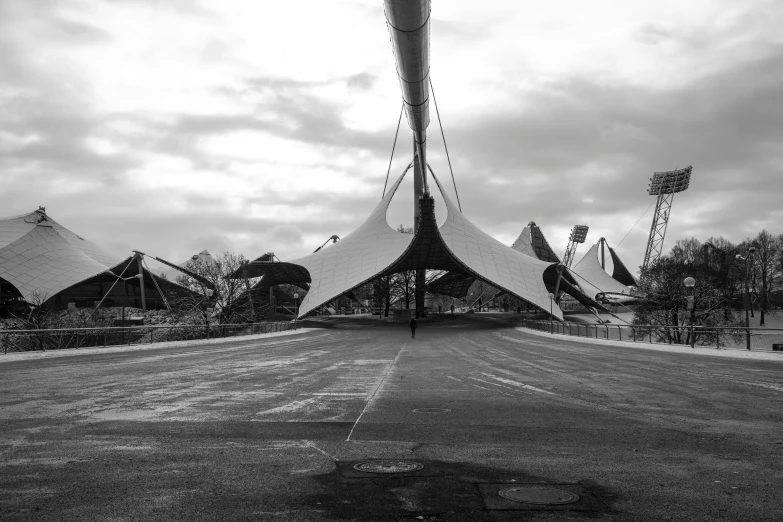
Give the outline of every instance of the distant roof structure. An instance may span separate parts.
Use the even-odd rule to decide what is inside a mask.
[[[441,193],[447,210],[447,218],[440,227],[435,222],[433,198],[423,198],[421,224],[414,234],[400,233],[389,226],[386,220],[387,209],[407,170],[396,181],[365,222],[356,230],[328,248],[289,262],[252,261],[247,268],[249,277],[262,276],[277,280],[277,283],[310,284],[309,290],[299,309],[300,316],[376,278],[401,271],[427,267],[451,272],[483,280],[546,311],[550,310],[549,287],[557,276],[553,265],[509,248],[482,231],[465,218],[448,196],[433,173],[432,177]],[[559,308],[556,304],[552,310],[556,318],[563,318]],[[231,277],[241,277],[239,271]]]
[[[97,245],[65,228],[46,214],[43,208],[27,214],[0,219],[0,277],[14,286],[28,303],[44,297],[50,298],[62,290],[100,274],[120,264],[123,259],[102,249]]]
[[[513,249],[540,260],[548,262],[560,263],[560,260],[549,244],[540,228],[531,220],[512,245]]]
[[[600,294],[619,294],[630,295],[630,289],[626,285],[610,276],[599,263],[598,256],[599,242],[593,245],[590,249],[575,266],[570,269],[571,273],[575,274],[577,282],[587,295],[594,299]],[[623,268],[625,267],[620,263]]]
[[[613,262],[613,271],[611,277],[626,286],[636,286],[638,283],[636,279],[621,260],[613,248],[609,247],[609,251]]]
[[[195,254],[188,259],[178,264],[176,266],[187,269],[189,263],[201,263],[205,265],[211,265],[215,263],[215,261],[211,254],[206,250],[203,250],[197,254]],[[158,275],[165,277],[169,280],[174,281],[180,276],[184,275],[182,271],[173,267],[164,268],[162,267],[156,271]]]
[[[0,219],[0,278],[14,287],[29,304],[42,304],[67,289],[86,282],[103,280],[113,282],[122,272],[127,278],[139,273],[133,256],[122,258],[103,249],[96,244],[69,230],[47,215],[44,207],[30,213]],[[148,276],[153,275],[144,270]]]

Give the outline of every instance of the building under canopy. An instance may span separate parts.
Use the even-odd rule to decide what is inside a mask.
[[[92,307],[102,300],[104,306],[124,305],[142,308],[139,264],[135,255],[124,259],[103,249],[96,244],[67,229],[48,216],[42,207],[27,214],[0,219],[0,310],[28,304],[50,308],[66,308],[70,302],[79,307]],[[158,277],[153,280],[153,275],[143,267],[146,308],[163,308],[164,302],[158,289],[176,294],[188,291],[184,288]]]

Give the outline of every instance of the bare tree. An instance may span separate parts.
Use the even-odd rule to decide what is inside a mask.
[[[770,309],[770,298],[775,284],[781,277],[781,266],[778,262],[781,255],[781,237],[774,236],[763,229],[751,242],[757,249],[752,259],[752,274],[754,293],[758,299],[760,314],[760,325],[765,327],[765,315]]]
[[[377,301],[384,316],[388,317],[393,299],[393,293],[394,289],[393,280],[393,276],[389,275],[375,279],[371,284],[373,288],[376,302]]]
[[[210,317],[208,308],[216,309],[221,323],[245,322],[254,319],[248,315],[244,306],[238,306],[245,290],[245,283],[243,279],[231,279],[227,277],[234,273],[244,265],[245,259],[243,255],[230,252],[225,252],[206,260],[196,257],[185,265],[186,269],[200,277],[197,279],[187,274],[183,274],[177,277],[177,283],[191,290],[192,294],[173,299],[173,307],[179,316],[195,315],[201,318],[204,323],[208,325]],[[210,289],[212,294],[208,296]]]
[[[690,328],[672,328],[683,327],[693,324],[704,326],[739,326],[740,322],[735,313],[741,306],[741,280],[737,276],[736,266],[724,260],[727,255],[719,256],[719,262],[712,261],[714,255],[709,248],[705,249],[696,239],[684,241],[678,241],[669,255],[660,258],[648,268],[649,293],[636,311],[633,322],[638,325],[649,325],[662,328],[653,328],[650,334],[670,343],[690,343]],[[694,277],[697,282],[693,289],[694,309],[688,310],[686,305],[688,293],[682,282],[688,277]],[[704,334],[700,334],[702,341],[708,341]],[[734,251],[730,251],[732,261]],[[718,254],[726,252],[719,249]]]

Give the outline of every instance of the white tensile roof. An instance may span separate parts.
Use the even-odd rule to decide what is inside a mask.
[[[599,293],[630,294],[629,288],[613,278],[602,268],[598,260],[598,253],[599,243],[595,243],[590,249],[575,266],[569,270],[577,276],[576,281],[585,292],[589,296],[594,299]]]
[[[549,244],[540,228],[532,220],[522,231],[511,247],[511,248],[531,257],[539,259],[543,261],[559,263],[561,261],[554,252]]]
[[[398,232],[389,226],[386,219],[387,209],[405,174],[403,173],[364,223],[356,230],[328,248],[289,262],[304,267],[311,276],[310,288],[300,307],[300,316],[377,277],[396,264],[401,264],[417,236]],[[438,230],[438,239],[462,270],[482,279],[547,311],[551,304],[542,274],[552,263],[541,261],[523,254],[501,243],[482,231],[468,220],[451,201],[433,174],[447,207],[448,216],[445,222]],[[555,316],[562,319],[562,313],[556,303],[552,309]]]
[[[104,250],[95,244],[70,231],[46,215],[42,209],[27,214],[8,218],[0,218],[0,277],[13,285],[28,302],[42,301],[51,297],[65,289],[102,273],[117,265],[123,259]]]

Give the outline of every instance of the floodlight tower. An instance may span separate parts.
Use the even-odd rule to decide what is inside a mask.
[[[640,279],[644,277],[648,267],[661,256],[665,236],[673,200],[674,194],[686,190],[689,186],[692,169],[692,165],[682,169],[664,172],[655,172],[649,183],[648,194],[658,196],[654,215],[641,271]]]
[[[573,261],[578,244],[581,244],[585,242],[586,236],[590,226],[584,225],[575,225],[570,233],[569,240],[564,259],[562,264],[569,269]]]

